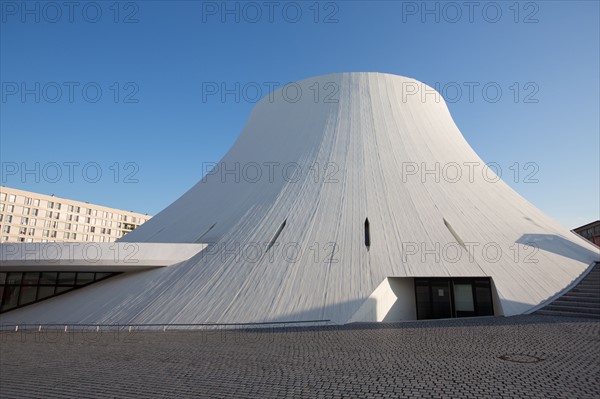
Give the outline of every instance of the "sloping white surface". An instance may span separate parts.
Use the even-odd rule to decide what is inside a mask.
[[[395,322],[407,320],[415,320],[417,317],[416,303],[413,278],[386,278],[362,304],[354,315],[347,322]]]
[[[171,267],[118,276],[68,294],[3,314],[2,322],[176,323],[294,321],[321,319],[346,322],[387,276],[492,276],[505,315],[522,313],[564,288],[599,257],[596,248],[553,221],[501,182],[491,183],[482,177],[483,162],[470,148],[455,125],[443,100],[437,102],[435,96],[407,95],[407,88],[426,87],[413,79],[378,73],[343,73],[299,81],[304,96],[297,102],[286,101],[280,90],[259,102],[239,138],[220,164],[229,171],[252,164],[280,163],[271,177],[267,166],[262,168],[263,176],[254,182],[255,173],[242,176],[211,174],[156,216],[121,240],[133,242],[202,242],[214,244],[189,260]],[[463,166],[466,162],[479,163],[472,180],[465,176],[455,182],[416,175],[402,179],[402,170],[409,162],[432,169],[437,162],[442,167],[452,162]],[[436,247],[459,248],[461,255],[436,256],[421,256],[424,250]],[[285,178],[281,168],[292,163],[302,170],[297,181]],[[543,247],[532,256],[537,263],[530,262],[524,243],[534,241]],[[471,257],[456,243],[455,234],[465,243],[476,243]],[[364,220],[369,217],[371,242],[368,251],[364,240]],[[329,83],[339,90],[336,102],[325,102],[325,94],[333,92]],[[275,236],[285,221],[276,243],[265,255],[266,244]],[[320,98],[315,102],[314,87],[321,88]],[[420,248],[417,255],[406,254],[415,247]],[[487,257],[481,248],[493,246]],[[493,248],[502,249],[496,261]],[[318,167],[317,179],[310,170]],[[443,220],[453,228],[452,234]],[[254,252],[260,246],[258,258]]]

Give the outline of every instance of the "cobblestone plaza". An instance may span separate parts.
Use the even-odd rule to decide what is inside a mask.
[[[369,398],[392,397],[504,398],[511,397],[538,398],[596,398],[600,396],[600,322],[587,319],[530,315],[510,317],[493,317],[387,324],[351,324],[343,326],[267,328],[261,329],[228,329],[204,331],[139,331],[126,329],[95,332],[67,331],[6,331],[2,333],[0,389],[0,397],[151,397],[262,398],[279,397],[302,398],[327,397]]]

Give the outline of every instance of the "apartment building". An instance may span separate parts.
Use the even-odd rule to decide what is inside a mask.
[[[150,219],[148,215],[63,198],[0,186],[0,242],[113,242]]]

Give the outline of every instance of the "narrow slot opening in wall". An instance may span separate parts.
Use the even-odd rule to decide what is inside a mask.
[[[287,218],[280,226],[277,231],[273,237],[270,241],[267,247],[266,251],[267,253],[277,240],[282,231],[286,224],[287,220]]]
[[[213,229],[217,223],[215,223],[209,227],[208,230],[207,230],[195,240],[195,243],[201,243],[201,239]]]
[[[464,243],[463,241],[449,223],[444,217],[443,220],[443,221],[445,225],[454,238],[457,242],[460,245],[464,248],[466,248]]]
[[[366,218],[364,224],[364,232],[365,246],[369,249],[371,241],[370,234],[370,227],[368,218]]]

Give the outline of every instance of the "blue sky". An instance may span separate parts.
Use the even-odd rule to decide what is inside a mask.
[[[1,137],[2,185],[55,195],[154,215],[202,178],[202,162],[217,162],[233,143],[243,127],[254,104],[249,96],[203,99],[202,87],[211,82],[230,87],[273,82],[285,83],[325,73],[349,71],[379,71],[408,76],[439,87],[461,132],[484,161],[499,163],[505,181],[528,200],[570,229],[600,217],[599,32],[600,9],[597,1],[474,2],[471,10],[461,2],[344,1],[332,2],[234,2],[152,1],[124,2],[78,2],[71,11],[63,2],[2,2],[0,71],[2,84],[0,120]],[[536,183],[525,179],[534,170]],[[470,99],[468,85],[476,86]],[[521,173],[514,178],[515,162]],[[498,87],[503,91],[499,98],[494,91]],[[25,167],[34,171],[23,175]]]

